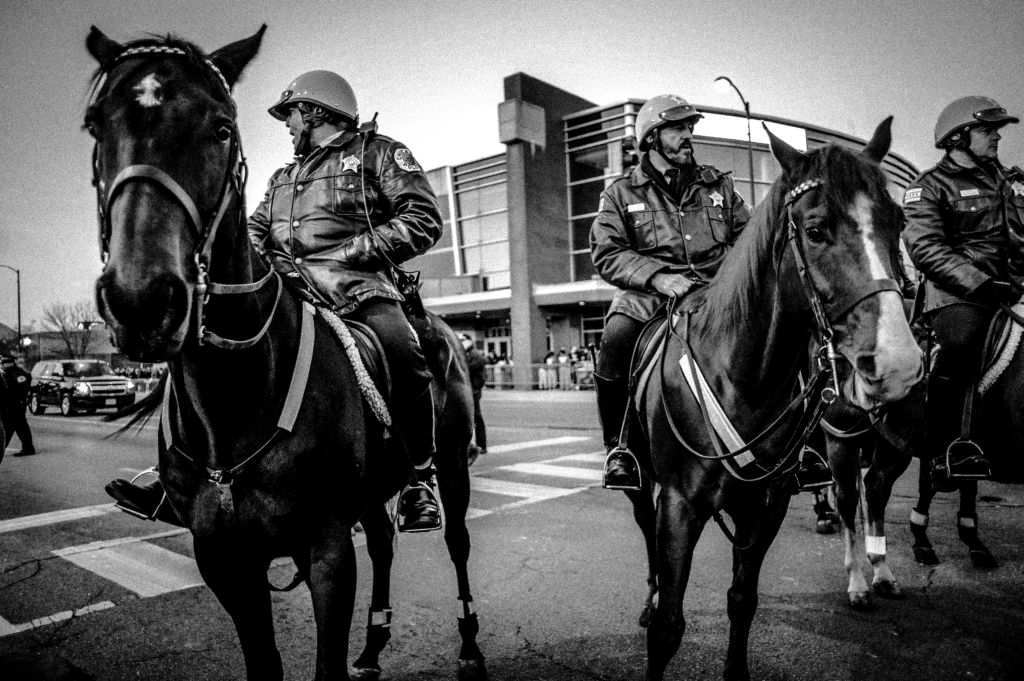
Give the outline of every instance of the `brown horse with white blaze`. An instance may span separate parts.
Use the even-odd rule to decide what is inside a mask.
[[[644,433],[639,448],[653,493],[632,495],[652,560],[652,596],[649,600],[647,679],[660,680],[680,644],[685,626],[682,605],[695,546],[708,519],[726,512],[733,520],[733,582],[727,596],[731,627],[724,676],[728,681],[748,680],[747,641],[757,602],[759,568],[787,512],[799,447],[835,390],[865,410],[901,398],[922,375],[921,353],[905,320],[894,268],[902,213],[887,193],[879,163],[890,147],[889,118],[881,124],[861,156],[832,145],[803,154],[769,133],[773,153],[784,169],[708,287],[684,299],[673,312],[650,368],[637,376],[633,417]],[[820,357],[820,371],[801,390],[798,377],[812,336],[821,340],[831,353]],[[854,369],[841,379],[833,370],[838,352]]]

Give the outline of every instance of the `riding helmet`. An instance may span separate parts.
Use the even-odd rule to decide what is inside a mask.
[[[704,117],[692,105],[682,98],[676,95],[659,95],[648,100],[639,110],[636,117],[636,135],[640,151],[647,151],[650,147],[647,138],[649,134],[657,130],[665,124],[694,119],[694,122]]]
[[[351,87],[346,80],[336,73],[325,70],[313,70],[300,75],[290,83],[277,102],[267,110],[277,120],[286,120],[291,106],[303,102],[318,105],[331,112],[353,121],[358,121],[358,109],[356,97]]]
[[[942,149],[955,146],[963,140],[963,136],[970,128],[980,125],[989,125],[997,127],[1011,123],[1018,123],[1020,118],[1010,115],[996,100],[983,96],[966,96],[958,99],[946,106],[938,116],[934,134],[936,148]]]

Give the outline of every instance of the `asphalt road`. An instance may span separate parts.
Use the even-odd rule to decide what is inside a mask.
[[[101,486],[109,479],[150,465],[156,447],[153,427],[120,439],[105,439],[112,429],[92,417],[30,416],[40,454],[34,457],[6,458],[0,466],[0,680],[244,679],[241,657],[229,618],[196,576],[188,536],[170,526],[140,521],[111,510]],[[482,629],[479,638],[492,680],[594,680],[643,678],[646,634],[635,624],[646,592],[643,545],[624,495],[599,489],[600,449],[592,393],[486,393],[484,403],[491,451],[474,465],[471,578]],[[889,562],[907,595],[902,601],[879,601],[877,610],[863,614],[847,608],[841,537],[815,535],[810,495],[798,495],[762,571],[760,604],[750,642],[751,672],[755,678],[782,681],[848,679],[1016,680],[1024,677],[1024,489],[983,483],[980,530],[1001,567],[984,573],[973,568],[955,534],[955,495],[940,495],[933,505],[931,538],[943,562],[932,569],[913,562],[907,525],[916,465],[897,484],[889,514]],[[385,679],[455,679],[458,636],[455,627],[454,578],[440,534],[400,536],[393,582],[394,635],[382,658]],[[698,547],[686,600],[687,632],[667,675],[671,679],[720,679],[729,628],[724,599],[731,572],[730,546],[715,526],[709,525]],[[315,650],[308,591],[274,594],[275,621],[288,679],[311,679]],[[360,646],[369,590],[368,561],[360,548],[357,602],[352,639],[353,656]],[[274,583],[287,583],[293,571],[286,562],[271,569]]]

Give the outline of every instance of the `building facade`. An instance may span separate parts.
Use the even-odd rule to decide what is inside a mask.
[[[589,234],[602,190],[635,164],[635,116],[644,101],[634,98],[602,107],[523,73],[516,73],[504,80],[505,101],[499,104],[499,140],[506,145],[506,153],[428,172],[444,214],[444,236],[430,252],[409,262],[409,269],[421,271],[423,302],[459,332],[472,336],[480,349],[494,360],[509,360],[494,377],[519,388],[544,387],[544,357],[559,350],[599,345],[604,316],[616,290],[599,278],[590,259]],[[706,117],[697,126],[693,142],[696,161],[732,172],[737,189],[751,206],[762,199],[781,171],[771,152],[760,122],[765,121],[776,135],[802,151],[833,143],[860,150],[867,141],[793,120],[752,114],[750,145],[745,112],[695,105]],[[897,201],[918,170],[896,154],[888,154],[882,165]]]

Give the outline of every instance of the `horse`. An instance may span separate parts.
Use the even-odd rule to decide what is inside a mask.
[[[680,644],[686,626],[682,606],[695,545],[708,519],[714,517],[733,543],[733,582],[728,591],[729,641],[723,678],[732,681],[749,679],[747,650],[761,564],[784,518],[792,488],[797,452],[826,405],[840,392],[851,402],[867,409],[902,398],[922,373],[921,353],[904,318],[892,264],[903,214],[888,194],[878,164],[889,149],[891,117],[882,122],[860,156],[832,144],[803,154],[769,132],[772,152],[783,170],[708,286],[679,301],[671,300],[664,324],[647,328],[636,355],[653,359],[634,365],[630,422],[647,489],[629,494],[647,544],[650,589],[641,622],[647,624],[647,680],[659,681]],[[820,369],[802,390],[797,382],[813,334],[829,351],[818,358]],[[832,368],[841,353],[855,370],[840,382]],[[729,530],[722,513],[730,515],[735,529]],[[733,451],[724,452],[717,431]]]
[[[981,410],[975,409],[971,436],[980,446],[992,463],[993,481],[1011,484],[1024,484],[1024,416],[1019,407],[1024,397],[1024,359],[1020,351],[1020,342],[1024,329],[1024,306],[1019,303],[1012,308],[1003,305],[993,318],[986,350],[986,364],[977,387],[980,398]],[[971,479],[954,480],[951,488],[940,491],[959,491],[959,499],[956,524],[958,538],[967,546],[970,561],[978,569],[996,569],[999,563],[979,537],[977,511],[978,481]],[[930,503],[937,491],[933,486],[927,461],[922,456],[918,480],[918,500],[911,512],[910,525],[915,560],[925,565],[937,565],[940,561],[928,537]],[[926,426],[922,414],[917,421],[907,425],[921,433]],[[923,453],[925,441],[922,435],[915,443]]]
[[[411,478],[409,456],[385,432],[386,414],[364,397],[357,368],[318,310],[302,300],[265,262],[248,239],[244,203],[245,165],[231,89],[259,48],[266,25],[255,34],[206,55],[196,45],[172,36],[147,38],[121,45],[93,27],[85,43],[99,64],[84,125],[94,138],[93,169],[97,195],[103,270],[96,283],[97,304],[120,350],[136,361],[166,361],[169,369],[160,389],[141,402],[136,417],[162,409],[158,471],[171,507],[191,531],[198,570],[234,622],[250,681],[283,679],[282,659],[275,644],[267,570],[273,557],[291,556],[311,594],[316,630],[316,680],[350,679],[347,651],[357,583],[352,527],[361,520],[374,571],[366,644],[351,670],[356,679],[380,677],[379,655],[390,636],[391,613],[389,596],[394,527],[383,505]],[[469,499],[468,451],[472,432],[472,400],[466,363],[457,338],[439,318],[417,320],[434,376],[438,487],[446,512],[445,540],[457,575],[461,640],[459,678],[470,680],[486,677],[467,571],[470,542],[465,520]]]

